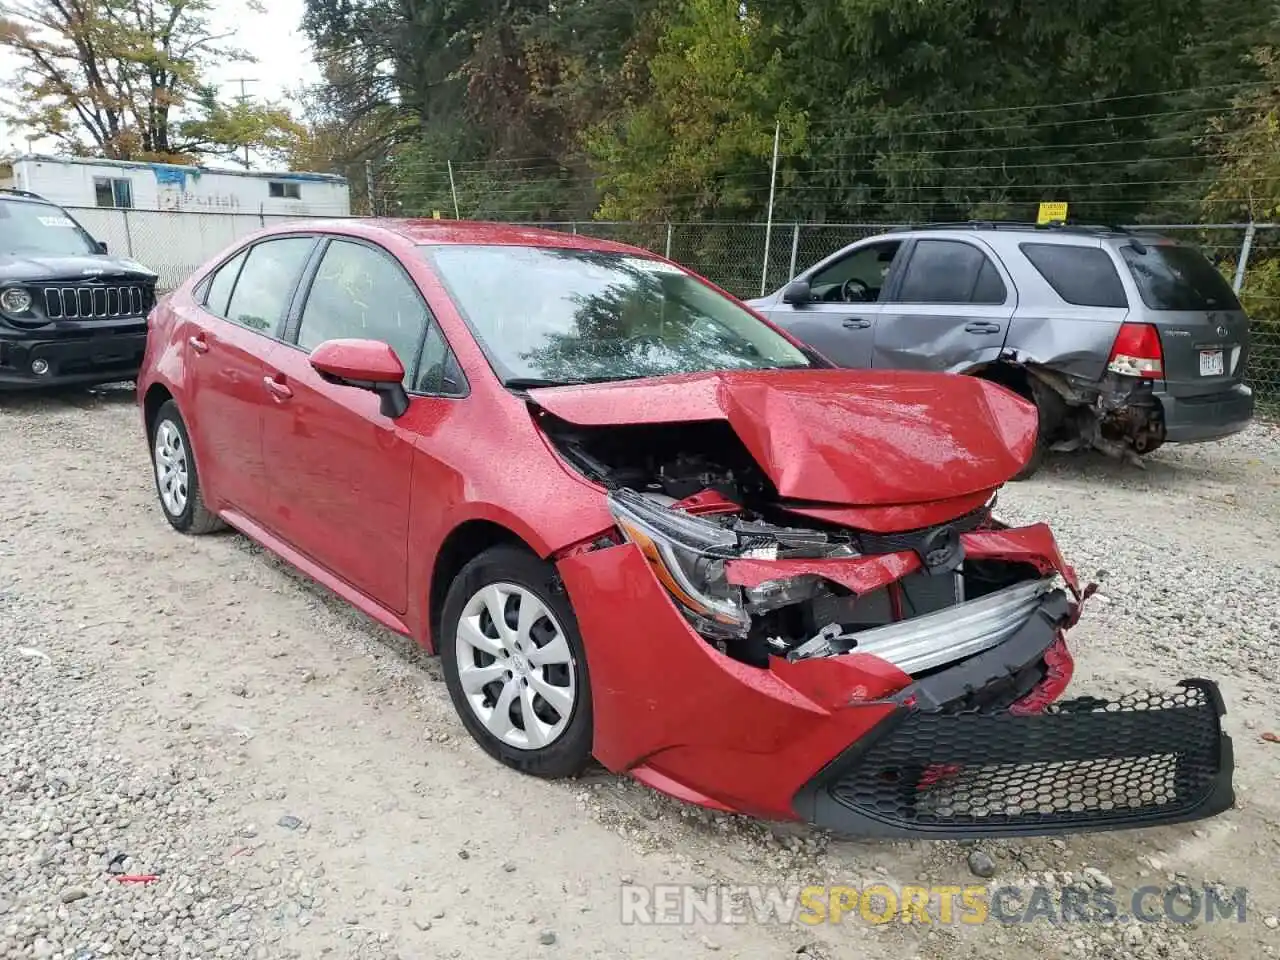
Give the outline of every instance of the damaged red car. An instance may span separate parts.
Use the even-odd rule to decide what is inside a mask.
[[[1007,526],[995,514],[996,491],[1029,461],[1038,432],[1036,409],[1002,386],[963,376],[841,371],[703,279],[658,256],[616,243],[509,226],[411,221],[342,221],[281,226],[247,238],[200,270],[153,311],[138,392],[162,513],[177,531],[205,534],[229,524],[377,619],[440,654],[450,695],[468,731],[492,757],[533,775],[572,776],[592,760],[687,802],[773,819],[800,819],[850,834],[952,837],[1125,827],[1199,819],[1233,805],[1231,743],[1221,729],[1222,697],[1206,679],[1116,699],[1062,698],[1073,671],[1066,636],[1087,596],[1045,525]]]

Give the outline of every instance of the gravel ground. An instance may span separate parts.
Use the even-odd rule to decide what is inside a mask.
[[[1280,673],[1275,656],[1280,600],[1280,430],[1262,424],[1222,444],[1158,452],[1144,472],[1091,457],[1056,460],[1035,480],[1006,489],[1001,512],[1014,520],[1048,520],[1081,574],[1102,584],[1075,636],[1079,689],[1108,693],[1206,675],[1222,681],[1237,758],[1238,810],[1202,824],[1112,834],[980,844],[855,842],[796,827],[706,814],[601,772],[570,783],[544,783],[498,768],[468,740],[452,711],[436,664],[236,535],[187,540],[171,532],[159,513],[130,393],[109,391],[0,402],[0,958],[197,957],[416,958],[481,956],[831,958],[1254,958],[1279,953],[1280,745],[1262,735],[1280,731]],[[975,870],[1003,883],[1039,882],[1051,886],[1248,885],[1248,922],[1058,925],[793,925],[627,926],[619,922],[620,886],[662,883],[973,883]]]

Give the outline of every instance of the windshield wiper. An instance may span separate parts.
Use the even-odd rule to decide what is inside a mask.
[[[582,379],[555,379],[531,377],[514,377],[503,381],[503,385],[508,388],[519,390],[549,387],[584,385],[589,382]]]

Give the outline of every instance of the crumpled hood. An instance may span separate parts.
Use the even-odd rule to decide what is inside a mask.
[[[70,281],[100,278],[151,281],[155,280],[156,274],[135,261],[108,255],[85,255],[52,257],[26,256],[0,253],[0,280],[31,282],[47,280]]]
[[[726,420],[784,498],[845,505],[874,506],[922,503],[990,490],[1009,480],[1028,462],[1034,447],[1039,418],[1033,406],[1002,387],[969,376],[908,372],[825,370],[717,372],[594,385],[540,388],[528,392],[533,402],[556,417],[581,427]]]

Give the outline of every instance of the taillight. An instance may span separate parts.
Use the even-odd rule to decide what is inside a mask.
[[[1118,374],[1154,379],[1163,378],[1163,351],[1157,328],[1153,324],[1137,323],[1123,323],[1117,335],[1108,361],[1107,370]]]

